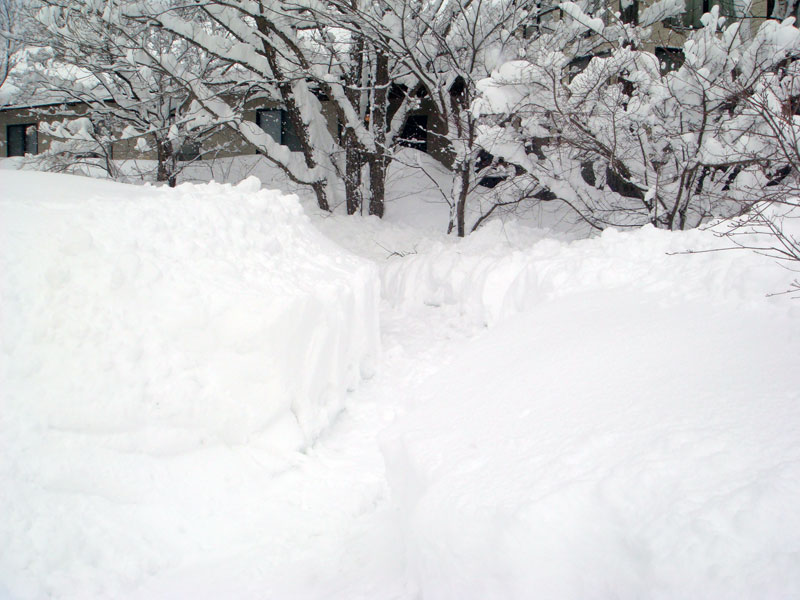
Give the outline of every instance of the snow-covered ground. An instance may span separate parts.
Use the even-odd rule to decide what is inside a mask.
[[[800,440],[800,387],[797,374],[798,318],[775,312],[714,306],[703,299],[666,303],[658,295],[598,292],[543,304],[530,314],[510,319],[470,345],[418,392],[419,406],[392,425],[383,442],[388,477],[400,508],[411,579],[427,598],[549,598],[793,598],[800,592]]]
[[[539,229],[495,222],[462,243],[425,228],[425,205],[412,193],[394,197],[385,220],[304,214],[295,198],[242,185],[186,185],[172,191],[4,169],[0,174],[0,349],[0,598],[453,598],[787,598],[800,596],[800,307],[788,296],[766,297],[785,288],[792,274],[755,254],[733,251],[684,254],[723,245],[711,232],[666,233],[648,228],[571,242]]]

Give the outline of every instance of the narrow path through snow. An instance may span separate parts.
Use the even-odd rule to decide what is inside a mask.
[[[394,309],[385,304],[381,310],[383,355],[377,375],[348,397],[347,409],[305,455],[298,455],[296,465],[275,478],[267,470],[261,481],[248,483],[247,490],[227,489],[228,495],[247,494],[248,503],[259,507],[246,525],[247,535],[237,543],[204,550],[204,557],[184,556],[185,567],[154,574],[131,596],[142,600],[156,597],[233,598],[385,599],[410,597],[414,590],[406,590],[403,542],[388,490],[378,436],[382,430],[415,403],[411,394],[419,382],[448,362],[448,358],[480,329],[464,323],[452,307],[423,307],[413,310]],[[183,523],[184,528],[241,528],[240,515],[209,515],[208,523]],[[242,462],[258,461],[257,453],[242,451]],[[221,501],[226,507],[235,504],[228,499]]]

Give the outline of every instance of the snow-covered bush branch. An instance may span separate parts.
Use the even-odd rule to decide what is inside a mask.
[[[374,40],[366,37],[351,15],[377,14],[380,8],[368,2],[343,6],[313,3],[299,4],[268,1],[248,2],[233,0],[222,2],[201,1],[185,11],[163,10],[163,2],[131,2],[124,8],[125,16],[172,32],[226,63],[230,70],[241,73],[241,86],[228,95],[215,94],[204,79],[183,79],[183,83],[208,121],[224,124],[261,152],[295,183],[310,186],[321,209],[329,210],[338,204],[344,187],[349,214],[358,211],[368,196],[370,213],[382,215],[386,173],[393,140],[405,119],[393,119],[389,111],[389,93],[397,78],[396,65]],[[241,98],[246,97],[251,102],[278,102],[288,118],[295,137],[293,149],[273,138],[243,114]],[[395,116],[405,116],[405,105],[414,99],[401,92],[391,108]],[[161,56],[155,61],[172,74],[179,66]],[[206,25],[197,27],[198,19]]]
[[[20,32],[22,17],[22,13],[19,0],[0,0],[0,87],[4,84],[15,64],[17,55],[23,46]]]
[[[78,157],[105,157],[104,166],[112,177],[111,150],[113,143],[122,143],[134,148],[152,151],[157,161],[156,179],[174,186],[185,161],[187,148],[197,148],[214,133],[214,126],[196,123],[196,110],[190,97],[172,75],[152,64],[144,64],[140,55],[167,56],[183,65],[183,72],[200,79],[217,77],[220,62],[166,31],[155,29],[129,19],[106,20],[107,10],[92,3],[69,2],[62,0],[42,0],[42,6],[35,15],[39,25],[33,42],[45,49],[47,57],[27,70],[21,82],[33,94],[44,92],[62,102],[56,113],[67,120],[43,126],[43,131],[56,139],[44,158],[54,165],[69,166]],[[214,155],[214,148],[205,148],[207,154]]]
[[[673,230],[695,227],[711,218],[739,213],[752,201],[763,196],[785,166],[794,141],[785,139],[782,127],[770,122],[787,111],[787,97],[769,102],[760,101],[767,88],[790,86],[786,67],[800,51],[800,34],[790,21],[764,23],[753,37],[747,37],[738,23],[727,24],[716,7],[703,17],[703,27],[688,35],[682,49],[682,63],[676,70],[667,70],[655,53],[643,50],[649,29],[627,25],[612,32],[609,26],[603,30],[603,44],[579,74],[574,72],[575,45],[584,43],[587,26],[579,16],[559,22],[554,31],[531,42],[525,60],[508,63],[481,84],[482,96],[473,109],[483,117],[479,143],[494,155],[519,166],[526,193],[545,200],[559,198],[595,227],[652,225]]]

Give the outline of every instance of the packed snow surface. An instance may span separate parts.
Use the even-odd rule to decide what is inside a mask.
[[[800,343],[796,318],[747,310],[725,310],[698,299],[675,304],[654,295],[600,292],[542,304],[534,313],[510,318],[459,354],[417,396],[418,407],[393,425],[383,440],[389,480],[400,505],[411,577],[426,599],[479,598],[791,598],[800,593],[800,388],[796,362]]]
[[[440,243],[427,252],[408,255],[383,266],[383,294],[397,306],[453,306],[464,319],[497,326],[449,357],[449,363],[411,393],[411,409],[382,435],[387,474],[403,525],[409,579],[424,598],[789,598],[800,594],[800,372],[796,366],[800,340],[799,307],[765,299],[764,290],[780,291],[788,272],[756,255],[735,250],[705,251],[731,246],[706,230],[674,234],[648,227],[627,234],[608,229],[598,238],[567,243],[537,237],[516,226],[495,223],[459,245]]]
[[[800,371],[800,306],[787,295],[765,296],[785,289],[793,274],[752,252],[704,252],[726,245],[710,231],[670,233],[647,228],[572,242],[514,224],[490,224],[463,242],[415,228],[398,198],[390,221],[303,213],[296,200],[247,181],[240,186],[190,185],[171,190],[125,186],[72,177],[0,171],[0,290],[2,294],[0,432],[0,598],[263,598],[342,599],[787,598],[800,596]]]

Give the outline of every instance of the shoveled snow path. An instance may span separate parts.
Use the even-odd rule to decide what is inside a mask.
[[[450,356],[481,329],[465,324],[453,307],[424,307],[414,310],[397,310],[384,305],[381,312],[383,356],[377,375],[349,397],[347,409],[307,453],[296,457],[296,464],[277,476],[265,468],[262,479],[247,488],[248,504],[261,507],[250,529],[249,540],[237,546],[227,543],[223,548],[208,547],[203,560],[185,556],[184,565],[163,573],[154,573],[129,598],[244,598],[369,599],[374,600],[413,597],[414,590],[406,589],[405,550],[395,506],[390,502],[383,457],[378,442],[379,434],[415,401],[407,395],[422,380],[448,362]],[[237,515],[217,515],[206,525],[219,528]],[[243,454],[241,462],[257,463],[255,452],[250,460]],[[209,489],[226,484],[220,481],[208,481]],[[194,523],[190,526],[202,529],[206,524]]]

